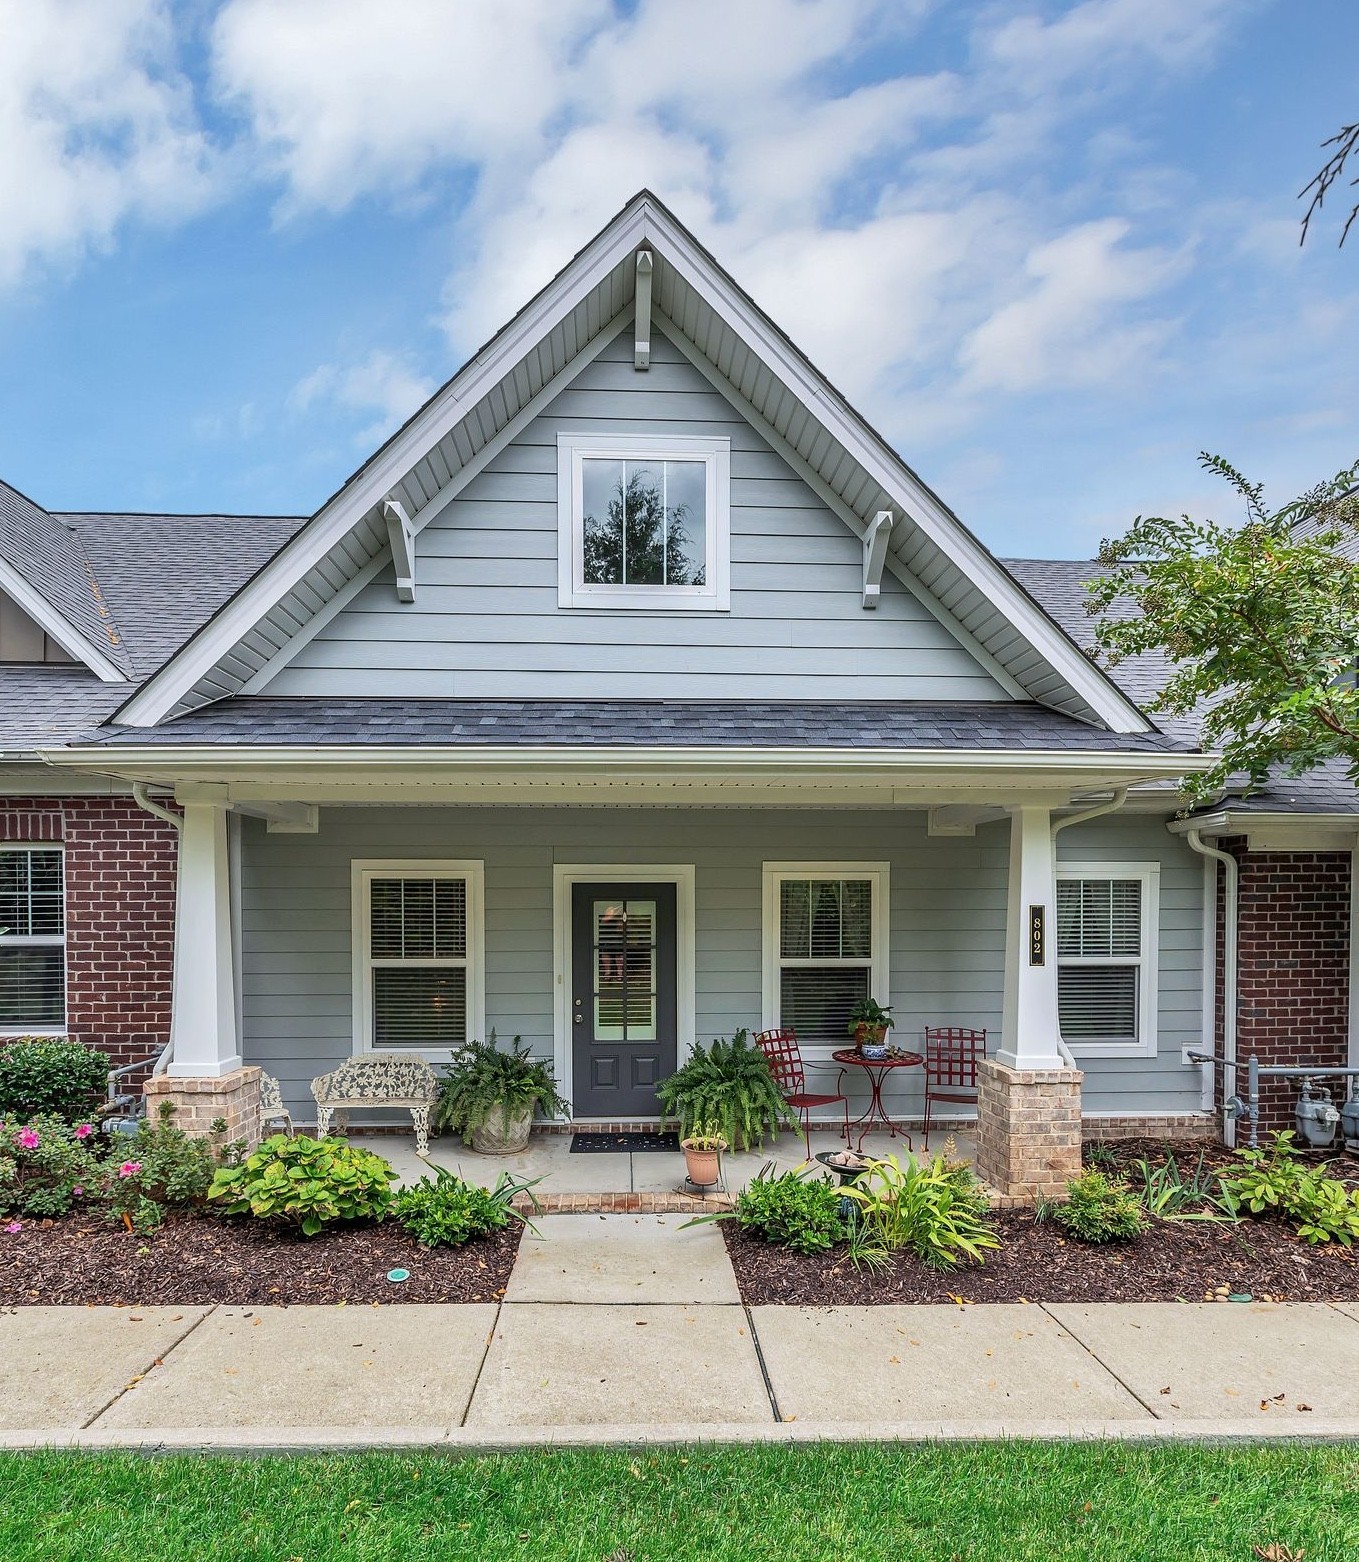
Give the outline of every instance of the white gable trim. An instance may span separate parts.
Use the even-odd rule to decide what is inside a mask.
[[[0,559],[0,589],[70,655],[82,663],[106,683],[128,682],[126,675],[103,653],[54,609],[49,601],[43,597],[4,559]]]
[[[117,719],[128,725],[154,725],[165,719],[343,538],[404,479],[413,467],[556,326],[643,243],[658,251],[696,295],[737,333],[872,481],[896,500],[915,527],[966,575],[976,589],[1097,717],[1117,732],[1151,731],[1151,723],[1077,647],[908,468],[891,453],[833,389],[721,271],[713,260],[648,193],[643,192],[334,496],[302,531],[121,709]],[[447,501],[443,493],[412,518],[417,529],[425,512]],[[615,336],[604,322],[591,341]]]

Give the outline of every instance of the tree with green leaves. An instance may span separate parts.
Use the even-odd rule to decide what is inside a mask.
[[[621,479],[609,500],[605,517],[586,515],[584,523],[584,579],[587,583],[612,585],[629,584],[704,585],[703,562],[695,562],[688,532],[689,508],[684,503],[666,509],[660,485],[645,469],[628,472],[626,489]]]
[[[1262,490],[1219,457],[1203,454],[1200,464],[1233,487],[1245,507],[1245,523],[1235,526],[1188,517],[1139,517],[1122,537],[1102,544],[1098,558],[1106,573],[1088,586],[1087,612],[1097,619],[1094,658],[1112,668],[1129,657],[1159,652],[1174,669],[1148,710],[1179,717],[1201,712],[1203,746],[1222,755],[1216,767],[1183,783],[1191,801],[1202,802],[1247,778],[1248,787],[1262,783],[1271,771],[1296,776],[1327,760],[1344,759],[1359,778],[1359,696],[1355,678],[1359,634],[1359,463],[1273,512],[1266,506]]]

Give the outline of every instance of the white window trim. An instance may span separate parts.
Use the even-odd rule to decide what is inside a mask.
[[[884,861],[864,862],[824,861],[764,862],[763,867],[762,943],[762,1029],[776,1029],[781,1025],[780,884],[784,879],[869,879],[871,883],[872,952],[869,982],[870,996],[884,1007],[890,1006],[890,864]],[[832,1048],[817,1044],[803,1047],[804,1056],[829,1057]],[[847,1034],[840,1046],[850,1046],[851,1040]],[[858,966],[861,961],[843,962]]]
[[[554,1020],[554,1074],[561,1094],[571,1102],[574,1083],[573,1054],[573,1018],[571,996],[573,956],[572,939],[572,887],[577,884],[628,882],[676,885],[676,974],[677,1066],[686,1060],[696,1039],[696,961],[695,868],[693,864],[597,863],[592,864],[553,864]]]
[[[60,945],[63,951],[63,1023],[59,1026],[36,1026],[0,1027],[0,1038],[31,1037],[66,1037],[69,1029],[69,961],[66,865],[63,843],[55,841],[36,841],[32,842],[7,842],[0,846],[0,853],[46,851],[59,853],[62,858],[62,895],[63,931],[62,935],[0,935],[0,944],[9,947],[54,947]]]
[[[449,878],[467,881],[467,1039],[485,1040],[484,862],[480,860],[428,859],[352,859],[353,1054],[388,1053],[399,1049],[375,1047],[372,1035],[371,886],[376,878]],[[400,1049],[434,1062],[449,1062],[453,1050],[450,1046]]]
[[[1056,870],[1056,880],[1138,879],[1142,885],[1142,910],[1140,974],[1138,993],[1139,1036],[1135,1042],[1064,1042],[1073,1056],[1099,1058],[1155,1057],[1158,1050],[1160,862],[1062,862]],[[1057,931],[1055,923],[1052,932],[1052,957],[1057,970],[1064,964],[1104,965],[1130,963],[1126,960],[1089,958],[1081,961],[1063,961],[1057,952]]]
[[[730,439],[723,437],[634,436],[603,433],[558,435],[559,607],[579,609],[719,612],[730,609]],[[702,460],[706,466],[705,586],[634,586],[588,585],[584,583],[583,464],[584,459]]]

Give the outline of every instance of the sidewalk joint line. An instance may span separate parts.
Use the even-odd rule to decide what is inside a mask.
[[[784,1424],[774,1387],[767,1366],[750,1306],[742,1301],[741,1305],[745,1314],[757,1362],[769,1401],[774,1423]]]
[[[1158,1412],[1157,1408],[1145,1399],[1089,1345],[1079,1337],[1071,1326],[1051,1313],[1047,1303],[1037,1303],[1039,1307],[1056,1325],[1073,1339],[1087,1355],[1107,1373],[1138,1403],[1157,1421],[1165,1419]]]
[[[136,1378],[137,1383],[142,1380],[154,1369],[158,1361],[163,1365],[169,1357],[206,1319],[217,1311],[220,1304],[211,1304],[189,1327],[173,1340],[167,1349],[158,1357],[153,1359]],[[78,1430],[83,1431],[90,1429],[105,1413],[134,1387],[136,1383],[124,1383]]]
[[[478,1365],[467,1401],[457,1425],[459,1430],[466,1426],[468,1417],[494,1341],[496,1331],[499,1325],[505,1303],[503,1296],[496,1304],[496,1312],[484,1344],[482,1357]],[[451,1437],[451,1427],[448,1433]]]

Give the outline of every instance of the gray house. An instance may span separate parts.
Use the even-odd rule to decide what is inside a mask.
[[[1207,763],[1189,730],[1161,731],[1140,709],[1136,670],[1116,684],[1078,646],[1080,565],[1002,564],[977,541],[656,199],[643,191],[306,523],[259,522],[267,563],[215,596],[178,650],[136,667],[136,635],[120,637],[125,686],[106,679],[85,723],[48,723],[31,745],[52,790],[98,783],[136,798],[180,831],[169,1069],[186,1095],[214,1097],[230,1117],[266,1068],[301,1121],[312,1118],[308,1082],[356,1052],[386,1049],[444,1059],[468,1037],[517,1035],[552,1060],[579,1122],[654,1119],[656,1085],[697,1038],[792,1026],[814,1077],[833,1082],[852,1004],[867,995],[892,1006],[905,1044],[936,1023],[987,1029],[978,1154],[984,1176],[1008,1192],[1054,1186],[1073,1163],[1082,1129],[1202,1130],[1213,1083],[1186,1054],[1215,1035],[1215,861],[1177,814],[1176,778]],[[902,1070],[894,1110],[919,1115],[919,1071]]]

